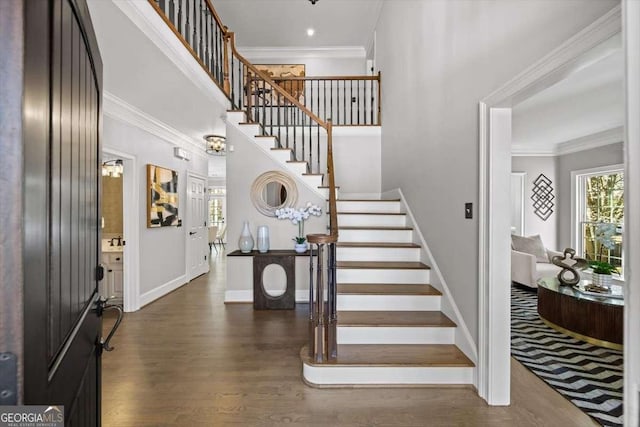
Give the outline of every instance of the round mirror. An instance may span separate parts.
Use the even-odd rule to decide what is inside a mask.
[[[254,205],[258,211],[267,216],[274,216],[277,209],[294,206],[298,196],[296,184],[292,177],[280,171],[270,171],[262,174],[254,181],[251,191],[251,198]]]

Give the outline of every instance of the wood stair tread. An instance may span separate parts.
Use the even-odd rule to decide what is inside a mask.
[[[338,242],[336,247],[351,248],[420,248],[421,246],[417,244],[413,243],[395,242]]]
[[[320,186],[317,188],[324,189],[328,189],[331,187],[327,186]],[[338,189],[341,187],[339,186],[335,186],[336,189]]]
[[[430,266],[418,261],[337,261],[337,269],[396,269],[419,270],[429,270]]]
[[[413,230],[413,228],[411,227],[404,227],[382,226],[345,226],[343,227],[339,226],[338,228],[342,230]]]
[[[458,347],[452,344],[425,344],[421,345],[411,344],[379,345],[365,344],[339,344],[338,349],[338,355],[337,360],[316,365],[308,354],[308,350],[306,346],[301,350],[301,357],[304,363],[315,366],[339,366],[390,367],[394,366],[401,367],[471,367],[475,366]]]
[[[348,326],[353,327],[357,326],[364,327],[456,327],[455,323],[440,311],[339,311],[338,316],[338,326]]]
[[[289,160],[285,162],[288,163],[305,163],[305,164],[309,162],[305,161],[301,161],[293,160]]]
[[[275,138],[277,141],[278,137],[277,136],[271,135],[256,135],[253,137],[260,138]]]
[[[360,284],[346,283],[346,284],[337,284],[337,293],[344,295],[421,295],[442,296],[441,292],[427,284]]]
[[[339,199],[336,201],[343,202],[400,202],[400,199]]]

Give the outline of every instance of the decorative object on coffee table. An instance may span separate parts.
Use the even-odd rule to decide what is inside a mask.
[[[552,256],[552,263],[562,268],[562,270],[558,273],[557,277],[561,285],[573,286],[579,283],[581,279],[578,270],[587,267],[588,263],[584,258],[575,257],[576,251],[571,248],[565,248],[562,256]]]
[[[604,259],[610,259],[604,254],[605,250],[610,250],[615,248],[615,243],[613,240],[616,230],[615,224],[602,222],[597,224],[594,231],[594,239],[599,248],[598,254],[595,255],[595,260],[588,262],[592,270],[592,281],[594,285],[604,288],[610,288],[612,280],[611,273],[617,272],[617,268]]]
[[[545,221],[553,214],[554,203],[553,201],[555,197],[553,191],[552,181],[543,174],[540,174],[533,182],[534,186],[533,186],[531,199],[533,202],[534,213],[540,218]]]

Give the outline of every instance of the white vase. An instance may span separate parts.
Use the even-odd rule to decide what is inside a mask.
[[[250,253],[253,248],[254,244],[254,240],[250,230],[248,221],[245,221],[244,224],[243,229],[238,242],[238,247],[242,253]]]
[[[304,243],[296,243],[294,248],[296,253],[303,253],[307,251],[307,244],[306,242]]]
[[[611,286],[612,278],[611,274],[603,274],[592,272],[592,282],[594,285],[603,287],[609,289]]]
[[[257,232],[257,247],[259,252],[264,253],[268,252],[269,248],[269,230],[267,226],[259,226]]]

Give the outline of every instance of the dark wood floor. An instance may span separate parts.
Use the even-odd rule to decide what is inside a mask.
[[[251,304],[223,304],[226,275],[223,257],[214,258],[211,272],[137,312],[128,314],[112,342],[117,349],[103,356],[103,423],[104,427],[147,426],[276,426],[286,424],[328,426],[593,426],[592,420],[516,362],[512,360],[512,403],[510,407],[490,407],[470,388],[413,388],[315,389],[302,384],[299,351],[305,340],[307,305],[299,305],[296,311],[254,311]],[[113,320],[106,319],[105,330]]]

